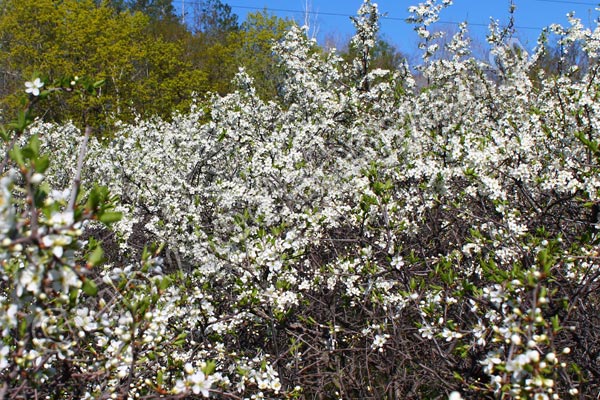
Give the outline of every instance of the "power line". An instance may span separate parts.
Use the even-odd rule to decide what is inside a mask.
[[[316,15],[351,18],[357,15],[329,12],[324,12],[305,10],[290,9],[247,6],[228,4],[231,8],[236,9],[261,10],[277,13],[277,12],[284,13],[298,13]],[[387,16],[381,16],[381,20],[408,22],[407,18]],[[515,26],[514,29],[531,30],[539,31],[544,29],[540,27],[522,26]],[[452,25],[459,25],[464,22],[440,20],[436,23]],[[203,4],[197,1],[175,0],[173,2],[182,4],[184,1],[190,4]],[[467,22],[468,25],[473,26],[488,27],[490,24]],[[552,0],[536,0],[539,1],[554,1]],[[559,2],[558,0],[554,2]]]
[[[270,8],[263,7],[241,6],[228,4],[233,8],[245,9],[260,10],[264,10],[276,12],[298,13],[311,14],[331,16],[344,17],[351,17],[356,15],[343,14],[341,13],[325,12],[319,12],[307,10],[296,10],[290,9]]]
[[[533,30],[540,31],[545,28],[539,27],[523,26],[519,26],[515,25],[514,28],[519,30]],[[468,26],[472,26],[489,27],[489,22],[488,24],[480,23],[474,23],[466,21],[464,22],[466,22]],[[440,20],[436,23],[446,24],[459,25],[463,23],[463,22],[448,21]]]
[[[566,0],[535,0],[539,2],[553,3],[566,4],[583,5],[596,6],[600,5],[600,3],[593,3],[576,1]]]

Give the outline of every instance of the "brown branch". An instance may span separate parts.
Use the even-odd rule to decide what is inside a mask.
[[[89,139],[92,130],[91,126],[87,125],[85,129],[85,133],[83,141],[81,145],[80,150],[77,167],[71,190],[71,197],[67,209],[68,212],[73,212],[74,210],[77,197],[80,188],[81,180],[81,173]]]

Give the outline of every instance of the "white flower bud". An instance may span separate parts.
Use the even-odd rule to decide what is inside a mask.
[[[42,182],[45,176],[39,173],[36,173],[32,175],[31,179],[31,183],[34,184],[38,184]]]

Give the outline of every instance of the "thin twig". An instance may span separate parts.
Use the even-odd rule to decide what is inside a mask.
[[[81,145],[79,155],[77,168],[73,182],[71,192],[71,197],[68,205],[67,212],[73,212],[74,210],[76,201],[80,186],[81,180],[81,173],[83,166],[83,162],[87,151],[87,147],[90,135],[92,130],[91,126],[87,125],[85,129],[85,133],[83,141]]]
[[[13,149],[16,143],[20,136],[17,131],[11,141],[6,149],[4,158],[0,166],[0,174],[3,174],[6,168],[8,163],[10,150]]]

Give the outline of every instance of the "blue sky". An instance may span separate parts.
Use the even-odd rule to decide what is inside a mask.
[[[353,27],[348,16],[354,15],[362,3],[362,0],[220,0],[224,3],[229,4],[242,21],[248,12],[254,12],[266,8],[278,16],[292,18],[303,24],[304,18],[303,11],[308,3],[313,26],[317,28],[318,39],[322,42],[328,37],[344,43],[352,35]],[[593,26],[600,13],[595,9],[597,4],[590,0],[514,0],[517,7],[516,15],[517,36],[524,46],[532,48],[535,44],[540,28],[553,23],[567,24],[566,14],[573,10],[586,26]],[[490,17],[498,19],[503,23],[507,22],[509,1],[505,0],[455,0],[453,5],[442,12],[440,21],[457,22],[467,21],[472,24],[469,28],[475,38],[484,41]],[[381,30],[385,38],[406,53],[416,52],[417,37],[410,26],[402,20],[408,16],[407,8],[420,0],[376,0],[381,12],[386,13],[389,18],[381,20]],[[180,9],[182,2],[185,1],[187,9],[191,11],[196,0],[174,0],[176,7]],[[437,23],[441,29],[456,28],[456,24]]]

